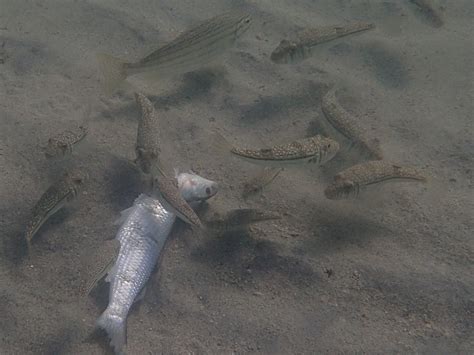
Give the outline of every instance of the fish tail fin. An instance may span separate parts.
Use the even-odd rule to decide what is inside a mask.
[[[233,147],[229,141],[219,132],[217,131],[213,131],[212,133],[211,140],[211,144],[212,146],[217,152],[222,153],[228,153],[232,151]]]
[[[126,344],[126,340],[127,336],[126,331],[126,320],[120,316],[112,314],[106,309],[102,315],[98,319],[96,323],[96,327],[100,328],[106,331],[110,339],[110,343],[117,353],[121,353],[123,348]]]
[[[103,53],[97,53],[97,62],[98,60],[100,70],[103,76],[103,85],[104,89],[107,94],[112,94],[122,83],[126,79],[127,75],[126,69],[125,65],[126,63],[120,59],[114,57],[110,55]]]

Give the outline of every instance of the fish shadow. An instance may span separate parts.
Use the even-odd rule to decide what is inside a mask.
[[[314,208],[315,212],[315,223],[312,228],[313,232],[313,237],[305,239],[297,249],[305,253],[309,253],[317,256],[327,254],[337,253],[343,249],[355,246],[362,248],[366,247],[375,237],[383,235],[385,237],[392,232],[388,227],[363,215],[363,211],[359,212],[351,208],[347,210],[329,208],[327,206],[324,208]],[[343,203],[346,201],[337,201],[337,203]]]
[[[266,279],[269,275],[282,277],[296,286],[309,286],[321,280],[321,276],[312,269],[310,265],[296,257],[279,254],[277,244],[270,241],[254,239],[247,230],[235,230],[228,232],[211,235],[191,253],[191,260],[207,266],[217,274],[219,279],[239,287],[249,281],[256,281]]]
[[[130,207],[136,197],[143,191],[144,183],[141,177],[140,172],[132,163],[115,157],[104,173],[103,178],[105,184],[106,194],[106,198],[110,204],[120,211]]]
[[[290,115],[293,108],[302,109],[316,109],[320,107],[322,96],[328,91],[329,87],[326,83],[320,83],[311,82],[299,91],[291,95],[271,96],[263,97],[257,100],[252,104],[240,105],[241,119],[248,122],[257,121],[270,118],[275,115]]]

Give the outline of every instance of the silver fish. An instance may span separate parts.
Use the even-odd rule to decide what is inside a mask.
[[[112,94],[128,76],[143,73],[152,72],[161,76],[185,73],[208,65],[210,61],[232,47],[236,40],[249,28],[251,21],[250,14],[238,12],[230,12],[212,18],[184,32],[172,41],[156,50],[139,61],[132,63],[128,63],[106,54],[98,54],[99,65],[104,77],[104,85],[106,92]]]
[[[117,353],[121,353],[126,343],[126,321],[130,308],[144,287],[157,261],[177,216],[163,207],[158,200],[152,198],[142,194],[135,201],[133,206],[122,213],[121,226],[117,233],[116,238],[120,243],[120,251],[117,261],[106,277],[106,281],[110,282],[109,303],[107,308],[96,322],[96,326],[105,330],[111,339],[111,344]],[[217,190],[215,183],[193,174],[192,179],[197,182],[198,188],[189,189],[190,185],[184,181],[181,191],[184,196],[189,196],[188,201],[204,200],[212,197],[207,192],[208,187],[215,194]]]
[[[313,47],[325,42],[331,41],[344,36],[371,29],[375,27],[373,23],[359,22],[347,24],[319,27],[306,29],[297,33],[294,40],[289,40],[285,39],[281,41],[277,48],[271,53],[270,59],[274,62],[280,64],[296,64],[311,56]]]

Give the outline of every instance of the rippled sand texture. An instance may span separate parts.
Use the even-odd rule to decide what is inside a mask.
[[[78,296],[89,255],[105,239],[113,237],[117,229],[112,223],[143,189],[140,178],[128,161],[134,158],[138,110],[131,91],[124,91],[108,99],[100,96],[95,52],[105,52],[130,60],[140,58],[193,24],[238,6],[253,12],[253,26],[227,55],[223,64],[139,88],[151,98],[167,130],[163,135],[168,164],[181,169],[194,168],[199,174],[221,183],[218,195],[207,206],[220,212],[239,207],[267,209],[285,214],[283,219],[255,225],[246,233],[198,234],[180,224],[165,252],[159,271],[152,276],[144,299],[132,311],[128,320],[128,354],[200,352],[204,353],[255,352],[266,353],[415,352],[468,353],[474,348],[473,329],[473,140],[473,1],[437,1],[445,24],[435,28],[410,1],[287,0],[243,1],[220,0],[198,1],[46,1],[0,0],[0,354],[110,354],[102,335],[92,333],[94,322],[107,303],[107,287],[98,288],[87,300]],[[241,160],[213,152],[209,144],[212,128],[217,128],[236,143],[251,146],[272,145],[320,133],[324,128],[320,100],[334,83],[344,89],[338,93],[340,103],[380,140],[386,159],[421,168],[431,176],[429,185],[396,184],[375,188],[356,201],[329,201],[322,191],[335,173],[359,161],[356,154],[345,152],[321,169],[306,166],[285,169],[260,195],[244,201],[240,196],[242,183],[259,169]],[[268,56],[281,40],[304,27],[341,23],[354,20],[375,22],[377,29],[320,46],[311,58],[296,66],[272,64]],[[39,232],[28,257],[23,232],[35,202],[64,168],[83,167],[91,178],[76,202],[54,216]],[[39,147],[55,134],[81,122],[86,105],[92,106],[87,139],[69,162],[47,162]]]

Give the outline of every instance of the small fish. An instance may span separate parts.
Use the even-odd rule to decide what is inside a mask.
[[[120,242],[116,239],[104,241],[97,249],[93,250],[91,256],[88,255],[87,266],[87,275],[84,279],[88,282],[83,289],[82,292],[83,296],[89,295],[100,280],[104,278],[116,261],[120,250]],[[88,254],[91,254],[89,251]]]
[[[366,138],[366,134],[362,127],[358,124],[356,119],[340,105],[336,97],[336,88],[332,88],[322,99],[322,110],[324,113],[327,120],[336,131],[350,141],[352,146],[356,147],[364,153],[367,153],[370,159],[375,159],[380,160],[384,157],[380,147],[380,143],[378,139],[374,139],[370,140]]]
[[[435,9],[435,8],[430,0],[409,0],[414,4],[415,4],[424,16],[426,19],[433,27],[438,28],[442,26],[443,26],[444,22],[441,15],[439,11]]]
[[[270,59],[274,62],[280,64],[298,63],[306,59],[312,55],[312,48],[319,44],[333,40],[345,36],[374,28],[375,24],[364,22],[358,22],[344,25],[335,25],[308,29],[298,32],[294,40],[282,40],[279,45],[271,54]]]
[[[238,157],[255,164],[280,167],[282,165],[309,163],[314,163],[320,166],[332,159],[336,155],[339,150],[339,146],[338,142],[332,139],[318,135],[308,138],[299,139],[289,143],[280,145],[276,145],[270,148],[252,149],[241,148],[232,146],[222,135],[216,132],[214,135],[216,148],[222,151],[227,151]]]
[[[249,28],[251,21],[250,14],[238,12],[230,12],[212,18],[184,32],[172,41],[153,52],[139,61],[132,63],[128,63],[106,54],[98,54],[99,65],[104,77],[104,85],[107,93],[113,93],[128,76],[143,73],[152,72],[162,76],[167,75],[182,74],[208,65],[210,61],[232,47],[236,40]]]
[[[135,99],[141,111],[141,116],[138,123],[136,147],[135,146],[136,158],[135,162],[138,166],[145,174],[149,174],[151,171],[152,165],[159,157],[160,150],[158,142],[159,134],[157,114],[152,103],[147,97],[140,93],[135,93]]]
[[[29,246],[34,236],[41,227],[51,216],[64,207],[66,203],[74,199],[88,178],[87,173],[78,170],[77,170],[64,174],[61,180],[60,180],[54,184],[42,195],[32,211],[32,217],[27,226],[25,236]]]
[[[243,183],[242,190],[242,197],[247,198],[261,191],[266,186],[270,184],[280,173],[284,169],[278,168],[264,167],[260,172],[251,178],[247,181]]]
[[[116,235],[116,239],[120,244],[120,251],[115,263],[107,275],[105,281],[110,282],[109,293],[109,302],[107,308],[96,321],[96,326],[105,330],[110,338],[116,353],[122,353],[123,349],[127,342],[126,332],[126,322],[130,308],[144,291],[147,282],[158,260],[176,219],[176,215],[165,209],[158,200],[142,194],[134,202],[133,206],[124,211],[121,215],[120,227]],[[183,182],[181,192],[183,196],[189,196],[188,202],[199,200],[202,192],[214,187],[215,183],[196,175],[190,176],[196,184],[201,186],[187,190],[193,185],[186,183],[186,177],[179,175],[177,179]],[[206,195],[203,199],[207,199],[212,196]],[[218,190],[213,190],[215,194]]]
[[[222,230],[241,229],[246,227],[251,224],[271,220],[281,219],[281,215],[274,212],[255,209],[235,209],[228,211],[225,215],[214,214],[211,218],[206,218],[203,222],[206,227],[211,229]]]
[[[427,178],[418,170],[412,167],[405,167],[397,165],[384,161],[371,161],[355,165],[335,175],[334,182],[327,187],[324,192],[326,197],[331,200],[344,199],[352,197],[357,197],[362,189],[372,185],[381,183],[390,180],[415,181],[426,182]]]
[[[158,199],[165,209],[177,215],[178,218],[191,225],[199,227],[202,227],[200,219],[188,203],[181,194],[179,189],[178,182],[174,179],[170,178],[163,174],[156,174],[153,179],[153,195]]]
[[[80,126],[72,130],[66,130],[50,138],[47,145],[44,149],[44,153],[47,159],[53,158],[64,157],[72,153],[73,147],[79,143],[85,138],[88,133],[88,128],[85,126]]]

